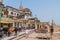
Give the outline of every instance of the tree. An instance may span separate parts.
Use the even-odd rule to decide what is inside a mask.
[[[41,21],[37,19],[36,22],[40,22]]]

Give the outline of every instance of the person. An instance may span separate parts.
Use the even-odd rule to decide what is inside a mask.
[[[29,31],[27,29],[25,32],[26,36],[27,39],[29,36]]]
[[[18,30],[19,30],[20,33],[21,29],[21,27],[20,25]]]
[[[10,27],[8,30],[8,35],[9,37],[11,33],[14,32],[15,28],[14,27]]]
[[[3,35],[3,31],[2,33],[3,29],[4,28],[0,28],[0,37],[1,39]]]
[[[3,27],[4,34],[7,36],[7,33],[9,28],[7,27]]]
[[[17,35],[17,30],[18,30],[16,26],[15,28],[15,35]]]

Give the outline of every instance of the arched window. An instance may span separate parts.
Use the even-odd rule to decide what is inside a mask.
[[[47,26],[44,26],[45,29],[47,29]]]
[[[13,12],[10,13],[13,14]]]
[[[35,29],[35,24],[33,24],[32,27],[32,29]]]

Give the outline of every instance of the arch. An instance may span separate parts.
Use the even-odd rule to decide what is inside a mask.
[[[45,27],[48,33],[49,31],[50,33],[50,29],[48,25],[45,25]]]

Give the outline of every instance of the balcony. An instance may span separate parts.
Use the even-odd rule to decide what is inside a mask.
[[[9,23],[13,23],[12,19],[8,18],[1,18],[0,21],[0,23],[9,24]]]
[[[0,20],[3,21],[11,21],[13,19],[7,18],[1,18]]]

